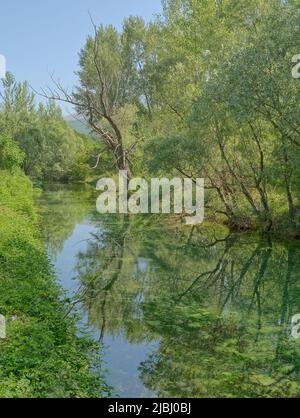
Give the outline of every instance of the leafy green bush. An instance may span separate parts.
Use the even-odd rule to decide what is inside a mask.
[[[16,166],[20,166],[24,160],[24,156],[23,152],[19,149],[18,145],[10,138],[4,135],[0,135],[0,169],[11,169]]]

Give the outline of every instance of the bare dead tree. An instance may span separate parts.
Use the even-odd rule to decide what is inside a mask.
[[[89,42],[93,43],[92,48],[89,48],[89,54],[88,59],[92,59],[93,70],[96,78],[91,86],[81,80],[81,86],[70,93],[60,82],[54,79],[53,74],[51,77],[54,87],[52,88],[42,89],[38,92],[33,89],[37,94],[47,99],[67,103],[75,106],[78,116],[84,119],[87,124],[90,128],[92,133],[96,134],[105,144],[105,150],[109,150],[113,156],[116,169],[121,170],[126,170],[128,174],[128,178],[132,178],[132,173],[130,161],[130,154],[133,153],[135,146],[125,147],[122,131],[117,120],[116,115],[120,109],[124,94],[122,87],[124,81],[123,76],[122,63],[120,63],[120,68],[115,72],[113,68],[104,70],[99,44],[98,29],[92,19],[91,19],[94,30],[94,37],[89,37]],[[96,157],[97,162],[94,168],[98,166],[104,149],[101,149]]]

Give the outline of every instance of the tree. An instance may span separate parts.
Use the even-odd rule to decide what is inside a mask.
[[[24,159],[24,155],[15,142],[10,138],[4,135],[0,135],[0,170],[10,170],[16,167],[20,167],[22,164]]]
[[[77,174],[77,179],[81,175],[78,171],[77,160],[81,158],[87,152],[93,153],[93,149],[92,142],[86,136],[77,134],[67,123],[64,119],[61,110],[51,101],[45,105],[41,104],[35,105],[35,95],[31,92],[27,83],[18,83],[12,74],[8,73],[3,81],[3,90],[1,94],[2,101],[0,104],[0,132],[9,137],[14,141],[15,146],[19,146],[24,155],[22,163],[22,167],[27,175],[40,180],[67,180],[76,166]],[[86,167],[80,166],[86,172]]]

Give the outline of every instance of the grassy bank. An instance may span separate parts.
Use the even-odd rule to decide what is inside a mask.
[[[11,171],[0,170],[0,313],[6,317],[7,327],[7,338],[0,341],[0,397],[86,397],[107,395],[107,388],[101,374],[101,362],[96,353],[96,349],[88,337],[76,337],[76,316],[66,316],[69,306],[56,282],[46,252],[39,235],[38,221],[33,203],[31,182],[18,168]]]

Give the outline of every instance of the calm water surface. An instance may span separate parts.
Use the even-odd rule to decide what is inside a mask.
[[[57,273],[58,280],[74,300],[74,306],[80,309],[82,319],[103,351],[108,383],[113,387],[115,394],[124,397],[141,397],[154,396],[181,397],[300,396],[300,340],[291,338],[291,318],[300,312],[300,245],[261,239],[256,236],[231,234],[224,228],[200,227],[192,229],[170,219],[147,216],[100,215],[95,210],[96,195],[91,187],[51,186],[44,191],[38,201],[46,244]]]

